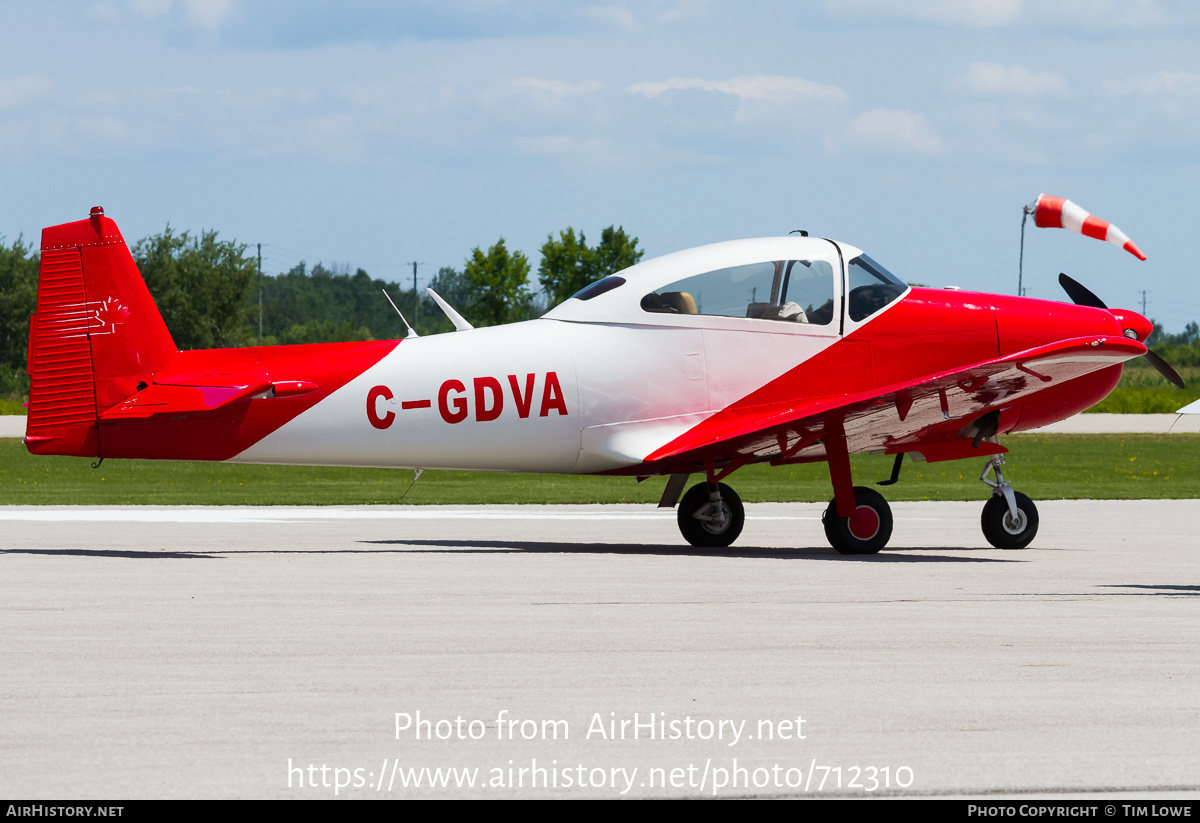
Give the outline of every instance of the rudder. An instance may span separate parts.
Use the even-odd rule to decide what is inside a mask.
[[[153,384],[155,372],[163,370],[178,351],[115,222],[104,216],[102,207],[94,207],[88,219],[47,228],[43,231],[36,312],[31,319],[27,370],[32,378],[25,443],[32,453],[101,456],[97,423],[99,414],[139,391],[139,384]]]

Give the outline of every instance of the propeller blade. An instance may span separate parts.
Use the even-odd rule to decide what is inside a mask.
[[[1185,388],[1184,382],[1180,375],[1162,358],[1151,350],[1148,350],[1144,356],[1151,365],[1166,379],[1179,388]]]
[[[1064,273],[1059,274],[1059,283],[1075,304],[1088,306],[1108,310],[1107,305],[1098,297],[1083,285]],[[1165,360],[1151,350],[1147,349],[1145,358],[1164,378],[1181,389],[1185,387],[1183,379]]]
[[[1088,306],[1108,310],[1107,305],[1091,291],[1075,280],[1064,273],[1059,274],[1059,283],[1075,304]]]

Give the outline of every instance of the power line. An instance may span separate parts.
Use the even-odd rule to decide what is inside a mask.
[[[340,256],[313,254],[270,243],[262,243],[268,250],[266,259],[276,265],[294,267],[296,261],[306,262],[314,260],[320,263],[327,261],[332,265],[337,265],[341,260]],[[344,262],[346,266],[355,268],[368,269],[398,269],[405,268],[411,264],[406,263],[386,262]],[[283,257],[269,253],[273,249],[278,252],[282,252],[285,256]]]

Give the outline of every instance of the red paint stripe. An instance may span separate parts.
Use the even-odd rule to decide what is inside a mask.
[[[1106,240],[1108,230],[1110,225],[1108,221],[1105,221],[1090,214],[1084,221],[1081,228],[1081,234],[1095,239]]]
[[[302,394],[274,398],[242,400],[214,410],[177,415],[163,414],[143,419],[102,425],[100,434],[104,456],[153,459],[228,460],[253,445],[376,364],[398,345],[400,341],[376,341],[360,343],[323,344],[180,352],[173,364],[175,374],[196,373],[202,365],[205,371],[270,374],[313,383],[317,388]]]
[[[426,400],[403,401],[401,404],[402,409],[406,410],[424,408],[431,408],[431,400],[425,399]]]
[[[1062,208],[1067,199],[1063,198],[1043,195],[1038,199],[1034,216],[1036,226],[1062,228]]]

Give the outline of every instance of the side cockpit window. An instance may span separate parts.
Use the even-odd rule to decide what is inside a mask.
[[[834,275],[832,264],[822,260],[794,260],[784,264],[779,300],[783,306],[794,305],[801,307],[804,319],[798,321],[816,325],[827,325],[832,322],[834,313],[833,293]]]
[[[864,254],[851,260],[848,268],[849,280],[849,289],[847,297],[847,311],[851,320],[857,322],[863,320],[897,299],[907,290],[908,286],[885,268]]]
[[[681,279],[643,297],[640,307],[646,312],[734,317],[823,325],[830,323],[833,317],[833,269],[829,262],[818,260],[787,260],[764,262],[721,269]]]
[[[624,278],[615,275],[611,275],[600,280],[593,282],[576,293],[572,297],[579,300],[586,301],[598,296],[618,287],[626,282]]]

